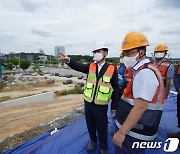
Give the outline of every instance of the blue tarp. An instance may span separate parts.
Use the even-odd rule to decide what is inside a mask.
[[[5,152],[5,154],[13,153],[18,154],[36,153],[39,154],[86,154],[86,148],[89,142],[89,137],[86,125],[85,118],[83,117],[78,120],[77,121],[65,126],[61,127],[58,128],[59,131],[51,136],[50,133],[53,130],[49,131],[48,131],[33,139],[28,141],[25,143],[11,150]],[[180,129],[177,128],[176,107],[176,95],[174,94],[170,94],[168,99],[165,102],[165,104],[161,121],[159,130],[158,135],[155,141],[160,141],[164,143],[166,141],[168,132],[180,132]],[[110,115],[111,114],[108,114],[109,126],[108,144],[109,152],[110,154],[114,154],[114,145],[112,142],[111,132],[113,131],[114,125],[114,121]],[[161,154],[165,153],[162,146],[162,148],[158,149],[146,149],[145,154]],[[98,154],[99,152],[99,147],[97,147],[95,152],[92,154]],[[178,149],[173,153],[178,154],[180,153],[180,149]]]

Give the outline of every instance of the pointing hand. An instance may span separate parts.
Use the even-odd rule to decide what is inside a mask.
[[[62,53],[60,53],[60,57],[59,60],[61,60],[65,62],[68,62],[70,59],[68,56]]]

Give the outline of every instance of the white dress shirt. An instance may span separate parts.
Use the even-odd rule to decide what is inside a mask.
[[[151,102],[154,96],[158,86],[159,86],[159,83],[157,78],[154,72],[151,70],[147,68],[148,69],[143,69],[138,72],[134,79],[133,86],[133,97],[136,98],[140,98],[145,100]],[[149,59],[146,59],[141,61],[133,68],[136,72],[140,66],[141,67],[144,64],[150,62]]]
[[[98,75],[100,71],[101,70],[105,63],[104,61],[102,64],[98,64],[97,62],[98,68]]]

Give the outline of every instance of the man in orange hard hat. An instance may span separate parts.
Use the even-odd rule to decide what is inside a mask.
[[[164,44],[160,44],[156,46],[154,50],[154,54],[155,60],[154,64],[156,65],[160,72],[162,76],[164,81],[165,91],[165,98],[167,98],[170,90],[171,82],[173,78],[174,70],[174,66],[169,62],[164,59],[167,54],[168,50],[168,47]]]
[[[144,150],[136,147],[133,148],[133,142],[144,142],[153,140],[156,137],[161,117],[164,103],[164,88],[162,76],[156,66],[152,63],[146,57],[146,48],[149,44],[147,39],[145,35],[135,32],[133,32],[126,35],[123,41],[122,45],[122,49],[124,58],[123,59],[124,63],[127,68],[132,68],[132,72],[133,76],[125,89],[123,94],[118,105],[118,109],[116,113],[116,120],[117,132],[113,135],[113,140],[116,145],[115,148],[115,152],[118,154],[136,153],[140,153]]]

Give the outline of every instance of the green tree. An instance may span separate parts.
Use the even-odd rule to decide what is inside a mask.
[[[12,58],[11,57],[10,62],[16,66],[16,69],[18,64],[19,64],[19,60],[16,58]]]
[[[7,63],[5,58],[3,58],[2,61],[4,64]]]
[[[12,63],[8,63],[6,67],[7,69],[11,71],[13,68],[13,64]]]
[[[30,64],[30,62],[26,60],[22,60],[20,63],[20,68],[24,70],[29,68]]]
[[[9,60],[5,58],[2,59],[2,60],[4,64],[8,64],[9,62]]]

